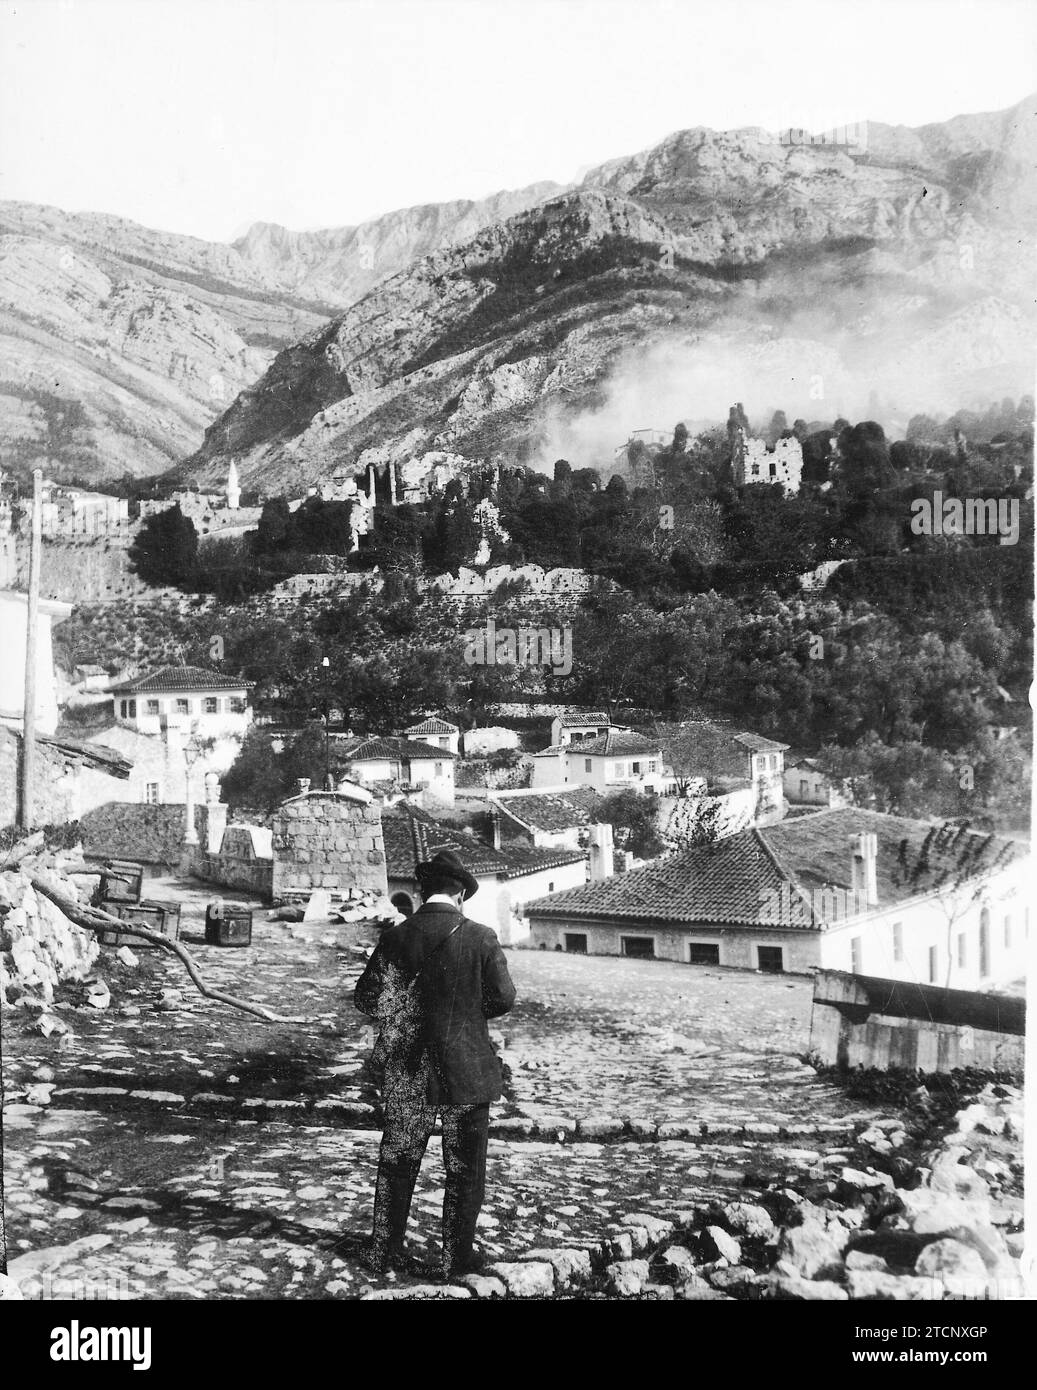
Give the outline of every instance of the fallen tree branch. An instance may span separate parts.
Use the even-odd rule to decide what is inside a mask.
[[[98,908],[85,905],[73,900],[38,876],[32,875],[31,882],[34,890],[49,900],[71,921],[82,928],[95,934],[116,928],[120,933],[136,936],[174,955],[181,961],[199,992],[204,996],[270,1022],[304,1024],[314,1020],[299,1016],[283,1016],[261,1006],[208,986],[204,981],[193,958],[186,948],[162,934],[135,923],[125,921]]]

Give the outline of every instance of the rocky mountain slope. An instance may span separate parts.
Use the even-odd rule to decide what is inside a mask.
[[[680,414],[704,415],[755,388],[757,406],[861,411],[877,389],[904,412],[1031,389],[1034,300],[1027,223],[1034,205],[1035,100],[1013,108],[912,130],[869,124],[850,146],[798,143],[756,130],[679,132],[647,152],[591,170],[582,185],[483,230],[461,245],[443,247],[380,283],[345,313],[283,351],[207,431],[203,447],[175,471],[178,477],[215,483],[234,457],[245,481],[267,492],[295,492],[336,468],[401,459],[430,448],[543,462],[575,443],[574,464],[606,462],[631,427],[672,425],[673,419],[633,416],[672,397],[674,380],[687,382]],[[783,384],[789,396],[762,399]]]
[[[419,255],[459,240],[558,191],[551,183],[474,202],[456,202],[398,211],[359,226],[303,234],[260,223],[232,246],[144,228],[121,218],[91,213],[74,214],[26,203],[0,203],[0,444],[6,465],[44,466],[52,476],[101,480],[163,471],[201,445],[204,428],[270,364],[276,351],[316,328]]]

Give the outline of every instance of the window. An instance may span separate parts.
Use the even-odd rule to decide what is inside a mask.
[[[145,713],[150,716],[156,716],[160,714],[160,703],[158,699],[147,699],[145,707]]]
[[[855,937],[851,939],[851,972],[858,974],[862,972],[862,945],[860,937]]]
[[[657,763],[654,759],[648,761],[647,767],[649,773],[655,773],[657,770]]]
[[[937,982],[938,972],[938,948],[935,946],[930,946],[928,953],[928,973],[929,983],[934,984]]]
[[[122,718],[128,718],[132,719],[136,718],[137,709],[135,700],[132,699],[128,700],[124,700],[120,702],[120,714]]]
[[[548,893],[554,893],[554,882],[549,880],[548,885]]]
[[[807,779],[801,778],[799,782],[799,794],[802,799],[806,799],[809,791],[809,784]]]
[[[979,971],[981,979],[990,975],[990,914],[989,909],[983,907],[980,917],[979,940]]]
[[[957,940],[957,964],[960,969],[966,968],[967,964],[967,935],[964,933],[959,933]]]
[[[219,700],[215,697],[205,697],[203,703],[203,712],[206,714],[217,714],[219,711]]]
[[[564,950],[569,953],[587,954],[587,934],[567,933],[564,936]]]
[[[898,962],[903,961],[903,934],[901,922],[895,922],[892,927],[893,943],[893,959]]]
[[[1005,915],[1003,922],[1003,939],[1005,948],[1011,948],[1011,919],[1010,915]]]
[[[641,769],[641,765],[639,761],[634,761],[631,765],[631,770],[632,774],[636,775],[640,774]]]
[[[190,701],[186,698],[177,698],[175,702],[175,706],[177,714],[190,714]]]
[[[592,760],[588,758],[584,760],[584,769],[586,773],[591,773],[593,769],[593,765]]]
[[[776,973],[784,972],[783,958],[783,947],[757,946],[758,968],[761,972]]]
[[[689,964],[706,965],[720,965],[720,959],[719,944],[691,942],[688,948],[688,960]]]
[[[152,805],[159,804],[159,783],[150,782],[145,785],[145,794],[144,799],[146,804]]]
[[[242,697],[234,696],[229,698],[228,703],[228,708],[230,712],[240,714],[245,712],[246,708],[246,700]]]
[[[120,718],[128,718],[128,703],[125,699],[120,702]]]
[[[640,959],[653,959],[655,955],[655,945],[654,938],[646,937],[630,937],[624,936],[620,938],[622,955]]]
[[[443,762],[434,762],[434,776],[438,778],[443,776]]]

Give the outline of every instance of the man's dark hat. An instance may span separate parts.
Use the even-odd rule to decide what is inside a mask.
[[[464,891],[464,899],[468,901],[477,891],[479,886],[477,880],[464,866],[456,854],[448,850],[439,850],[432,859],[417,864],[416,873],[419,886],[423,887],[428,880],[447,879],[457,883]]]

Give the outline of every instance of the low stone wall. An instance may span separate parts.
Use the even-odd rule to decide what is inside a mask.
[[[208,882],[268,898],[273,895],[273,860],[247,859],[216,854],[201,853],[192,867],[192,874]]]
[[[962,1068],[1021,1073],[1024,1065],[1025,1001],[1021,998],[932,986],[824,970],[815,976],[810,1043],[811,1054],[824,1064],[849,1068],[904,1068],[928,1074],[947,1073]]]

